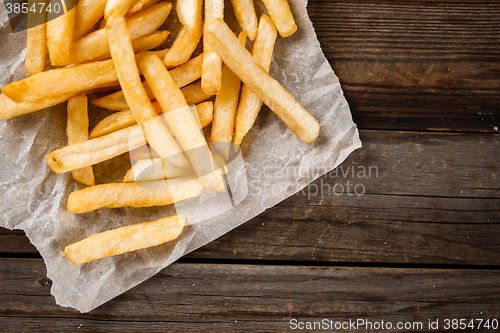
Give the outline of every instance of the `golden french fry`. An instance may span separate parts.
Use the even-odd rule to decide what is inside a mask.
[[[112,114],[102,120],[94,127],[90,133],[90,139],[95,139],[95,138],[104,136],[117,131],[137,124],[137,123],[131,110],[124,110]]]
[[[55,173],[63,173],[89,166],[94,165],[125,153],[131,150],[136,149],[144,145],[145,141],[143,135],[134,135],[134,132],[140,134],[142,133],[141,129],[138,124],[112,133],[105,136],[69,146],[67,146],[49,153],[45,159],[47,163]]]
[[[124,183],[131,182],[138,182],[159,180],[164,179],[168,179],[180,177],[186,177],[191,173],[191,169],[187,168],[180,168],[176,166],[161,160],[162,159],[147,159],[137,161],[132,168],[128,170],[123,180]]]
[[[100,121],[93,129],[90,134],[90,138],[92,139],[106,135],[128,127],[137,124],[132,111],[128,110],[118,112],[114,113]],[[158,103],[154,101],[153,106],[159,115],[162,111]]]
[[[308,143],[314,140],[318,137],[320,128],[319,124],[313,116],[298,103],[292,95],[284,89],[279,82],[274,79],[255,61],[250,53],[241,44],[227,25],[222,19],[217,19],[210,27],[206,34],[207,41],[211,46],[221,57],[226,65],[267,105],[275,112],[278,116],[303,142]]]
[[[122,91],[119,91],[115,93],[102,98],[93,100],[92,103],[97,106],[110,110],[117,111],[125,110],[129,108]],[[186,99],[186,102],[190,105],[197,104],[202,102],[210,98],[211,96],[204,93],[201,89],[201,82],[199,81],[181,89]],[[146,82],[142,82],[148,97],[152,100],[155,98],[152,92]],[[1,116],[1,109],[0,114]]]
[[[214,116],[211,135],[211,141],[214,147],[223,155],[225,159],[228,159],[230,150],[230,145],[232,140],[234,129],[234,122],[240,90],[241,81],[228,67],[224,65],[222,75],[222,84],[221,91],[216,97],[214,108]],[[245,31],[240,34],[239,39],[240,43],[244,46],[246,41],[247,34]]]
[[[203,55],[200,55],[190,60],[184,64],[173,69],[169,71],[170,75],[178,87],[181,88],[193,82],[201,77],[202,73]]]
[[[141,11],[128,16],[126,20],[128,30],[130,35],[133,39],[138,37],[142,35],[148,34],[154,31],[160,27],[165,21],[169,14],[172,8],[172,4],[167,2],[161,2]]]
[[[133,111],[128,110],[118,112],[114,113],[100,121],[91,132],[89,137],[92,139],[106,135],[128,127],[137,124],[132,112]],[[213,116],[213,106],[212,102],[206,102],[196,106],[196,108],[202,128],[206,127],[212,122]],[[161,109],[158,102],[154,102],[153,105],[157,111],[161,111]]]
[[[171,9],[171,4],[163,2],[144,11],[131,16],[127,18],[127,28],[131,40],[146,36],[152,33],[160,27],[166,19]],[[65,64],[79,63],[97,58],[104,55],[109,54],[109,45],[106,38],[106,33],[105,29],[99,29],[74,42],[69,56]]]
[[[223,155],[225,159],[228,159],[230,150],[230,145],[232,140],[234,128],[234,121],[240,90],[240,80],[225,64],[223,67],[221,92],[217,95],[214,107],[214,116],[211,135],[211,142],[216,149]]]
[[[181,23],[195,39],[201,38],[203,31],[202,10],[203,0],[178,0],[176,5],[178,18]]]
[[[170,33],[169,31],[162,30],[158,30],[148,35],[137,39],[132,40],[132,45],[135,53],[140,53],[138,52],[148,51],[157,47],[164,43],[168,37]]]
[[[36,11],[28,11],[28,18],[27,41],[26,51],[25,70],[28,75],[32,75],[43,71],[45,63],[47,48],[46,28],[47,14],[45,11]],[[28,0],[28,8],[32,8],[33,4],[35,7],[39,4],[46,4],[46,0]]]
[[[120,15],[124,16],[128,13],[130,9],[134,4],[136,0],[107,0],[105,8],[104,15],[105,19],[108,20],[111,15],[115,13],[119,13]]]
[[[75,95],[75,93],[66,94],[60,95],[42,100],[33,102],[25,102],[17,103],[13,101],[4,94],[0,94],[0,118],[3,120],[7,120],[19,116],[41,110],[61,103],[66,101]]]
[[[88,139],[88,131],[89,123],[87,107],[88,101],[86,95],[80,95],[72,98],[68,101],[67,110],[68,114],[67,121],[67,127],[68,145],[71,145],[87,141]],[[95,184],[94,179],[94,174],[91,166],[71,171],[74,179],[88,186],[92,186]]]
[[[257,19],[254,5],[253,0],[231,0],[234,10],[236,16],[242,30],[247,32],[249,39],[253,41],[257,34]]]
[[[219,93],[221,88],[222,64],[222,61],[218,54],[214,52],[206,40],[206,31],[217,18],[223,19],[224,13],[224,0],[205,0],[205,19],[204,32],[205,32],[203,45],[204,49],[204,53],[202,79],[202,91],[210,95],[214,95]]]
[[[69,261],[75,265],[79,265],[93,260],[125,253],[158,245],[174,240],[180,236],[185,225],[186,219],[184,215],[176,215],[153,221],[140,223],[122,227],[91,235],[90,237],[65,247],[64,252]]]
[[[201,89],[201,81],[192,84],[181,89],[181,91],[185,97],[186,101],[189,105],[197,104],[202,102],[208,99],[213,96],[204,93]]]
[[[184,64],[171,70],[170,74],[177,85],[181,88],[201,77],[203,60],[203,56],[201,55]],[[123,91],[119,91],[115,93],[92,101],[94,105],[111,110],[124,110],[129,108],[124,96]],[[144,88],[149,98],[153,101],[154,96],[146,82],[143,82]],[[208,96],[205,100],[209,98]]]
[[[68,198],[67,208],[69,212],[78,214],[93,211],[101,208],[140,207],[165,206],[177,202],[191,198],[198,197],[201,193],[203,188],[199,180],[195,178],[175,178],[167,182],[165,180],[137,183],[116,183],[99,185],[90,187],[77,191],[71,193]]]
[[[287,0],[263,0],[264,3],[269,14],[276,26],[281,36],[284,38],[288,37],[294,33],[297,29],[297,27],[291,11]]]
[[[94,62],[66,68],[55,69],[39,73],[15,82],[10,83],[2,87],[2,92],[8,97],[17,103],[26,102],[35,102],[56,96],[73,92],[76,94],[83,91],[95,88],[101,85],[111,83],[117,80],[116,72],[112,59],[106,61]]]
[[[164,112],[164,118],[175,136],[199,177],[200,181],[204,187],[213,190],[223,192],[225,191],[223,180],[219,170],[214,170],[211,154],[206,142],[186,101],[182,93],[159,58],[156,55],[152,54],[145,57],[139,64],[145,78]]]
[[[32,102],[25,102],[17,103],[13,101],[4,94],[0,94],[0,119],[7,120],[19,116],[31,113],[59,104],[68,100],[77,94],[73,92],[59,95]],[[89,94],[97,92],[105,91],[119,87],[118,81],[97,86],[93,89],[84,91],[85,94]]]
[[[144,10],[151,7],[160,1],[161,0],[139,0],[131,7],[128,13],[128,15],[135,13],[139,11]]]
[[[106,3],[106,0],[79,0],[76,6],[75,20],[74,33],[73,39],[77,40],[84,36],[103,16]]]
[[[96,106],[110,110],[117,111],[128,110],[129,108],[122,90],[119,91],[101,98],[92,100],[92,104]],[[154,96],[146,82],[142,82],[144,88],[147,95],[150,100],[154,100]]]
[[[138,11],[142,9],[146,4],[150,3],[150,0],[140,0],[138,1],[137,1],[133,4],[128,12],[128,14],[130,14]]]
[[[198,44],[201,37],[197,38],[192,36],[184,26],[180,29],[179,33],[171,47],[163,59],[164,64],[169,68],[175,67],[184,63],[189,59],[196,48]]]
[[[115,65],[118,78],[128,104],[137,122],[141,127],[152,149],[161,157],[178,166],[183,167],[187,166],[188,162],[156,112],[141,83],[140,77],[130,39],[128,35],[126,23],[124,17],[117,12],[109,17],[106,29],[107,38],[109,43],[112,57]]]
[[[239,105],[236,113],[235,130],[235,137],[234,141],[237,146],[240,146],[243,138],[248,132],[254,124],[262,105],[262,102],[256,94],[245,85],[243,85]],[[274,46],[277,36],[277,30],[271,19],[266,15],[262,15],[259,24],[258,33],[252,48],[252,55],[255,60],[262,68],[268,72],[271,63]]]
[[[146,51],[153,49],[164,43],[170,33],[169,31],[157,30],[149,35],[132,40],[132,46],[135,53]],[[99,61],[109,59],[111,58],[110,52],[104,55],[97,58],[93,59],[93,61]]]
[[[147,55],[151,53],[153,53],[159,56],[159,57],[163,57],[168,51],[168,49],[163,49],[165,50],[153,51],[146,51],[136,54],[136,63],[138,63]]]
[[[50,4],[55,8],[55,5],[66,4],[66,6],[63,5],[61,11],[64,9],[64,14],[59,13],[54,10],[48,13],[47,22],[47,46],[51,63],[54,66],[60,66],[65,65],[70,53],[73,40],[73,35],[76,9],[75,11],[76,0],[70,0],[61,2],[60,0],[50,0]],[[73,8],[66,12],[66,7]]]
[[[207,102],[196,105],[196,109],[200,123],[201,128],[204,128],[211,124],[213,120],[213,103],[209,101]]]

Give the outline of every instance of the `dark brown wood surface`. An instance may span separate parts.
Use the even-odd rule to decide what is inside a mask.
[[[313,321],[327,318],[336,321],[363,318],[388,321],[440,321],[442,332],[445,319],[499,318],[500,287],[500,158],[498,154],[500,101],[500,3],[481,1],[369,1],[310,1],[308,8],[322,46],[340,80],[354,117],[360,128],[364,147],[351,155],[337,171],[319,179],[305,191],[290,198],[217,240],[190,254],[151,279],[88,314],[83,315],[55,304],[42,260],[23,232],[0,229],[0,271],[0,331],[18,332],[49,331],[178,331],[288,331],[291,318]],[[345,194],[348,184],[364,190],[364,195]],[[372,174],[365,178],[358,175],[359,170],[371,168]],[[343,185],[344,195],[336,195]]]
[[[440,320],[442,330],[446,319],[461,318],[476,318],[489,319],[498,315],[500,287],[497,271],[477,270],[405,269],[306,267],[302,266],[174,264],[140,285],[88,314],[81,314],[74,310],[57,306],[50,294],[50,288],[43,276],[45,269],[42,260],[19,260],[5,259],[0,261],[0,286],[9,292],[0,293],[0,321],[11,326],[15,332],[51,331],[106,332],[210,331],[223,332],[242,330],[253,332],[289,331],[291,319],[306,321],[320,321],[326,318],[335,321],[366,319],[373,321],[422,323],[422,328],[428,328],[428,320]],[[17,281],[17,290],[11,290],[10,281]]]
[[[437,1],[433,0],[391,1],[350,0],[338,1],[310,0],[308,6],[309,12],[324,51],[341,82],[344,92],[353,112],[354,119],[361,128],[378,129],[448,131],[474,131],[497,132],[500,127],[500,7],[499,1]]]

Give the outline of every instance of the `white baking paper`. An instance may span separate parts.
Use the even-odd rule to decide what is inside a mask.
[[[303,144],[266,106],[262,109],[255,125],[245,138],[241,147],[245,168],[232,183],[242,184],[242,176],[248,191],[232,202],[233,207],[221,210],[223,214],[187,226],[180,238],[176,241],[159,246],[99,260],[78,266],[71,264],[63,254],[64,247],[95,233],[122,226],[152,220],[176,213],[174,207],[106,209],[79,215],[66,212],[68,193],[85,187],[72,180],[70,173],[58,175],[51,171],[43,159],[48,153],[67,144],[65,131],[66,117],[66,103],[39,112],[0,122],[0,176],[1,210],[0,227],[24,230],[45,261],[48,276],[53,282],[51,291],[59,305],[87,312],[108,301],[149,278],[182,256],[208,243],[235,228],[302,189],[316,179],[339,165],[354,150],[361,147],[357,128],[353,121],[338,80],[321,50],[303,0],[289,0],[299,30],[287,39],[278,38],[270,72],[321,124],[320,138],[309,144]],[[24,76],[25,32],[11,33],[4,6],[0,4],[0,86]],[[97,183],[120,182],[131,163],[122,156],[94,166]],[[92,126],[111,112],[92,107],[88,110]],[[178,24],[174,8],[168,19],[170,25]],[[235,27],[234,19],[228,7],[225,18]],[[259,0],[256,5],[259,16],[266,11]],[[210,192],[205,190],[203,196],[208,197]]]

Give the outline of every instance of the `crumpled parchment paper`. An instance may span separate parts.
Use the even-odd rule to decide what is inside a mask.
[[[178,240],[159,246],[99,260],[78,266],[71,264],[63,254],[63,247],[95,233],[122,226],[152,220],[176,213],[174,207],[104,209],[80,215],[70,214],[66,209],[68,194],[85,186],[72,180],[70,173],[58,175],[51,171],[44,159],[48,153],[67,144],[66,131],[66,103],[39,112],[0,122],[0,176],[1,210],[0,227],[24,230],[45,261],[48,276],[53,282],[51,291],[59,305],[74,308],[82,312],[88,312],[149,278],[179,258],[219,237],[301,190],[314,180],[338,166],[354,150],[361,147],[357,128],[353,121],[338,80],[321,50],[303,0],[289,0],[299,30],[286,40],[278,37],[270,72],[321,124],[320,138],[309,144],[304,144],[264,105],[256,124],[245,138],[242,145],[247,190],[240,203],[220,215],[188,225]],[[24,77],[25,32],[12,34],[4,6],[0,4],[0,86]],[[97,183],[120,182],[131,163],[121,156],[93,167]],[[106,110],[90,107],[91,128],[101,119],[110,114]],[[260,0],[256,4],[257,15],[266,12]],[[235,28],[234,17],[226,9],[226,19]],[[175,7],[167,20],[177,24]],[[204,190],[203,196],[211,195]]]

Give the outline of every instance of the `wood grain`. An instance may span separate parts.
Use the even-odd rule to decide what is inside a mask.
[[[0,261],[0,327],[8,327],[10,331],[20,332],[45,331],[104,331],[109,332],[152,331],[233,331],[245,329],[253,332],[276,331],[289,331],[289,319],[310,320],[321,320],[327,318],[336,321],[365,318],[375,321],[423,321],[451,318],[498,318],[500,305],[500,272],[484,270],[396,269],[368,268],[308,267],[174,264],[140,285],[89,313],[82,315],[72,309],[58,307],[50,293],[50,284],[46,278],[42,260],[4,259]]]
[[[363,129],[381,129],[447,131],[472,131],[497,132],[500,125],[500,5],[496,2],[468,1],[356,1],[335,1],[309,0],[308,9],[322,47],[339,79],[352,110],[355,122]]]
[[[498,168],[500,156],[492,154],[500,144],[500,136],[496,135],[361,131],[361,138],[365,146],[351,155],[337,170],[319,179],[306,189],[269,210],[226,235],[189,255],[188,258],[312,261],[430,264],[473,265],[500,265],[500,173]],[[0,253],[37,253],[20,231],[9,231],[0,228]],[[359,196],[354,193],[354,185],[362,185],[366,194]],[[351,195],[347,194],[348,181],[351,185]],[[362,170],[366,170],[366,178],[360,178]],[[340,195],[340,185],[344,187],[344,194]]]

